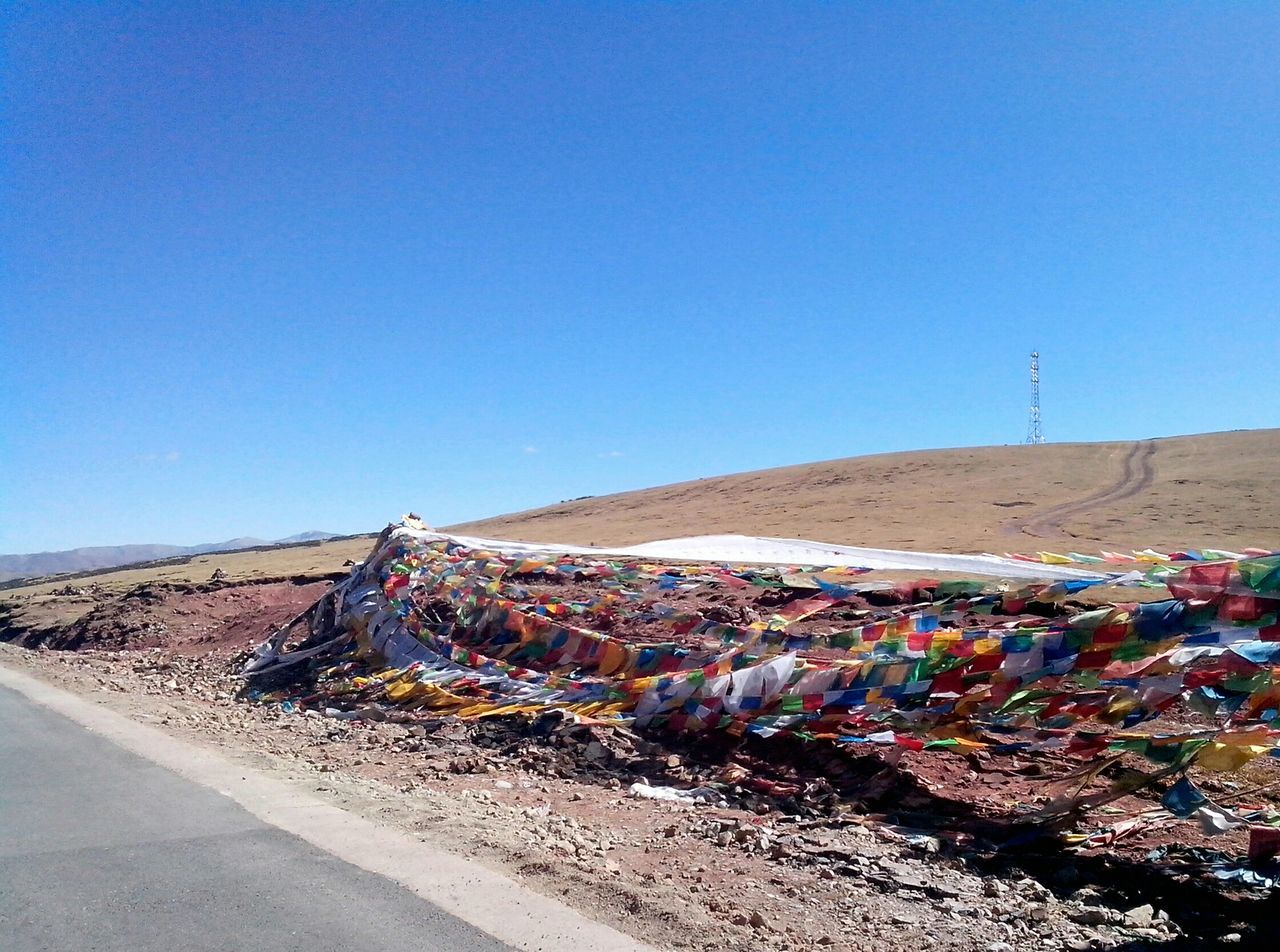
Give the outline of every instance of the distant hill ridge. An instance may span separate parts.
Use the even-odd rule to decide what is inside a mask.
[[[64,551],[21,554],[0,555],[0,581],[95,570],[177,557],[229,551],[272,545],[288,545],[337,538],[338,534],[312,530],[272,541],[251,537],[241,537],[220,542],[186,546],[154,544],[84,547]]]
[[[1099,549],[1280,548],[1280,428],[1105,443],[1061,443],[926,450],[855,457],[708,478],[628,492],[569,500],[542,508],[445,527],[460,534],[545,542],[627,545],[680,536],[727,533],[809,539],[851,545],[939,552],[1095,552]],[[305,532],[270,544],[251,537],[198,546],[122,546],[0,557],[0,581],[82,571],[266,545],[297,545],[334,538],[329,532]]]

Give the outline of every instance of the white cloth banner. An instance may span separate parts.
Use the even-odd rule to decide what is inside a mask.
[[[682,562],[701,562],[828,567],[846,566],[880,570],[946,572],[1022,580],[1090,580],[1108,577],[1109,573],[1020,561],[989,555],[965,555],[865,548],[794,539],[727,535],[700,536],[657,541],[629,547],[609,548],[553,543],[539,543],[452,535],[400,527],[393,535],[407,535],[424,541],[446,539],[470,548],[484,549],[508,555],[548,556],[562,554],[607,558],[620,557]]]

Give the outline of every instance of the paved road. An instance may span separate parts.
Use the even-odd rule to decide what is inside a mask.
[[[178,950],[250,950],[332,952],[438,950],[442,952],[497,952],[510,948],[382,877],[363,871],[251,816],[232,801],[134,755],[9,690],[0,687],[0,947],[6,952],[174,952]]]

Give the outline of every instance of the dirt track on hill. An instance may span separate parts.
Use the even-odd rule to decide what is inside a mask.
[[[1121,475],[1115,483],[1081,499],[1056,506],[1038,513],[1031,518],[1017,521],[1006,527],[1007,531],[1019,532],[1032,537],[1060,539],[1065,536],[1077,538],[1078,534],[1066,526],[1068,521],[1106,506],[1110,506],[1138,496],[1152,485],[1156,477],[1154,459],[1157,449],[1155,441],[1135,442],[1123,458]]]

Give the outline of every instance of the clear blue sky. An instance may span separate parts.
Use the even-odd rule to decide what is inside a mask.
[[[375,529],[410,508],[439,524],[609,491],[810,460],[912,448],[1020,442],[1026,430],[1026,352],[1042,351],[1044,419],[1049,440],[1097,440],[1280,425],[1280,6],[1272,4],[728,4],[7,4],[3,17],[0,200],[0,551]]]

